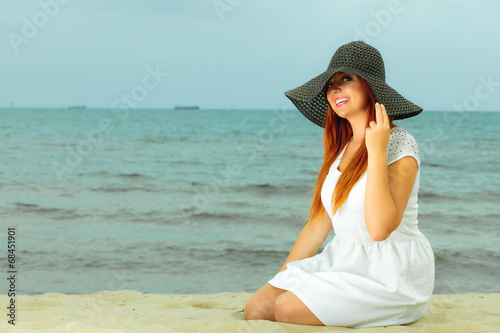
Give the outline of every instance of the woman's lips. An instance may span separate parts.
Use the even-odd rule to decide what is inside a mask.
[[[337,107],[340,107],[346,104],[350,99],[351,98],[345,97],[338,97],[336,98],[335,99],[335,103]]]

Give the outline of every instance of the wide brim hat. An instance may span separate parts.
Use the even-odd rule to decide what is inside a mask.
[[[400,94],[385,82],[385,66],[380,52],[375,48],[361,41],[355,41],[339,47],[333,56],[326,71],[304,84],[294,89],[285,92],[286,95],[303,115],[314,123],[324,128],[327,111],[328,103],[324,96],[323,91],[325,86],[334,75],[339,72],[343,72],[357,75],[363,78],[369,85],[377,101],[386,107],[387,114],[394,117],[394,119],[400,119],[412,117],[421,113],[423,109],[406,99]]]

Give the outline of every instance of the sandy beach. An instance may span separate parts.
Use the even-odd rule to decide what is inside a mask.
[[[6,315],[0,324],[0,332],[18,331],[23,332],[181,332],[337,332],[351,330],[347,328],[303,326],[265,321],[245,321],[241,311],[251,295],[247,293],[224,293],[209,295],[172,295],[150,294],[127,290],[123,291],[107,291],[90,294],[70,295],[51,293],[40,295],[24,295],[16,297],[15,328],[6,321],[10,318]],[[408,325],[358,329],[361,332],[500,332],[500,294],[464,294],[462,295],[434,295],[424,317],[418,321]],[[5,295],[0,295],[1,304],[9,305],[10,299]]]

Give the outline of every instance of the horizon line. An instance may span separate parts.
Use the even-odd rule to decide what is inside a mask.
[[[198,109],[175,109],[175,107],[155,107],[133,108],[128,108],[129,111],[134,110],[157,110],[180,111],[198,111],[202,110],[211,111],[247,111],[273,111],[277,110],[292,111],[299,111],[298,109],[276,108],[218,108],[203,108],[198,106]],[[78,111],[93,110],[101,110],[124,109],[122,108],[100,107],[87,107],[80,109],[73,109],[69,107],[0,107],[0,110],[24,110],[28,109],[37,110],[64,110],[76,112]],[[500,112],[500,110],[452,110],[424,109],[422,113],[427,112]]]

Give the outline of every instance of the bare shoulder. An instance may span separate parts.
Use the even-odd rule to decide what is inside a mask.
[[[416,177],[418,170],[418,164],[416,159],[412,156],[404,156],[395,162],[388,165],[388,170],[389,180],[391,184],[395,180],[404,181],[402,180],[408,179],[412,185]]]

